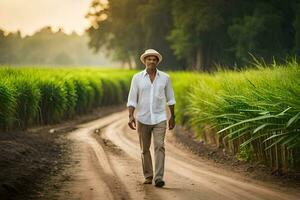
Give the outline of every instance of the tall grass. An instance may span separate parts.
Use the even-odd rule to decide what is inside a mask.
[[[41,91],[38,86],[38,85],[31,81],[30,77],[23,76],[25,77],[20,77],[16,79],[15,79],[13,83],[16,89],[16,93],[15,97],[16,101],[16,110],[15,108],[16,120],[17,126],[23,128],[21,129],[25,129],[31,123],[36,119],[38,113],[39,103],[41,96]]]
[[[188,122],[189,126],[197,130],[199,135],[205,139],[205,134],[203,132],[209,124],[210,130],[216,131],[220,146],[244,159],[250,159],[254,158],[270,165],[276,170],[288,170],[292,166],[299,166],[300,130],[300,70],[298,64],[294,63],[290,63],[285,66],[276,66],[235,72],[225,71],[216,73],[211,75],[203,74],[193,74],[194,78],[188,77],[183,77],[180,81],[180,74],[174,74],[173,78],[182,82],[191,82],[187,89],[181,89],[182,85],[175,85],[176,97],[180,102],[177,106],[176,110],[179,115],[178,122],[184,124]]]
[[[6,79],[2,77],[3,78],[0,78],[0,121],[0,128],[6,130],[12,123],[16,107],[15,89],[13,87],[10,82]]]
[[[271,166],[276,170],[290,170],[299,168],[300,142],[300,71],[298,63],[289,63],[283,66],[260,67],[237,72],[229,71],[222,71],[212,74],[205,74],[194,72],[176,72],[170,73],[177,103],[175,109],[177,122],[196,131],[198,135],[208,142],[212,142],[231,153],[236,154],[238,158],[247,160],[251,159],[263,162]],[[60,68],[55,70],[48,68],[1,68],[0,73],[0,129],[7,129],[15,127],[25,128],[32,125],[53,123],[72,118],[78,114],[87,113],[96,107],[119,104],[126,101],[132,76],[136,71],[87,68]]]
[[[81,114],[89,112],[96,107],[119,104],[126,100],[130,84],[131,77],[135,71],[131,71],[108,69],[84,68],[60,68],[56,69],[46,68],[0,68],[0,123],[1,129],[17,128],[18,127],[24,129],[31,125],[55,123],[65,119],[73,118],[77,114]]]

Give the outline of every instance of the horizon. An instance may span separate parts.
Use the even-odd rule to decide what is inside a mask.
[[[22,37],[30,36],[43,28],[47,27],[51,27],[52,31],[55,32],[61,29],[64,33],[69,34],[75,33],[79,35],[83,35],[85,31],[90,25],[89,20],[84,16],[88,13],[92,0],[43,0],[45,1],[33,0],[22,1],[18,0],[0,0],[0,29],[6,33],[4,34],[15,33],[20,31]]]

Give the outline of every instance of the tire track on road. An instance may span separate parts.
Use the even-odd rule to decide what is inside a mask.
[[[190,152],[183,152],[183,150],[177,148],[169,142],[168,137],[171,137],[172,133],[167,133],[166,152],[166,172],[167,186],[173,187],[172,181],[168,181],[168,179],[172,180],[172,177],[181,177],[183,181],[180,185],[187,186],[187,190],[195,192],[193,193],[200,196],[194,196],[194,199],[202,198],[204,193],[211,194],[204,199],[207,199],[252,199],[273,200],[276,199],[300,199],[300,193],[295,191],[291,192],[284,192],[275,187],[261,183],[254,183],[246,178],[240,177],[233,173],[218,169],[214,169],[210,166],[194,159]],[[119,113],[125,117],[120,117],[120,120],[116,121],[105,128],[105,137],[110,140],[118,146],[134,159],[140,161],[140,152],[138,138],[135,131],[130,130],[127,126],[126,112]],[[175,192],[175,196],[180,196],[180,192]],[[153,154],[153,148],[152,150],[152,156]],[[172,184],[167,184],[171,182]]]

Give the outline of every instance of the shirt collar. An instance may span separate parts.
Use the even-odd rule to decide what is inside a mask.
[[[145,68],[142,73],[143,75],[143,77],[147,75],[148,74]],[[160,74],[160,71],[156,68],[156,73],[159,77]]]

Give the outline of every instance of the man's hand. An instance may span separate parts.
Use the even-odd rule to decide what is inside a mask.
[[[175,126],[175,117],[173,116],[171,116],[168,123],[169,125],[169,130],[172,130]]]
[[[129,120],[128,124],[131,129],[136,130],[136,121],[134,117],[135,116],[129,116]]]

